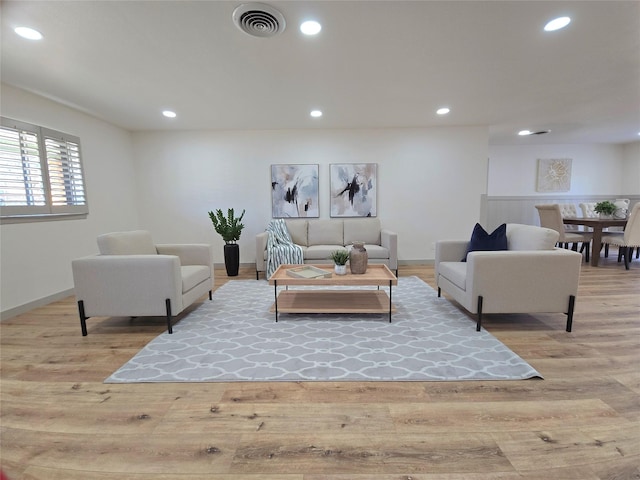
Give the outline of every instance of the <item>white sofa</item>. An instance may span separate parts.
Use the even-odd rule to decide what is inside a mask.
[[[294,243],[302,247],[304,262],[308,264],[327,264],[331,263],[329,256],[332,251],[342,248],[350,249],[352,243],[359,241],[364,242],[368,255],[369,263],[378,264],[384,263],[397,274],[398,267],[397,254],[397,233],[382,228],[378,218],[354,218],[352,219],[319,219],[315,220],[297,219],[286,220],[285,223]],[[256,236],[256,280],[262,272],[266,272],[267,245],[268,233],[264,231]]]
[[[567,314],[566,331],[571,331],[575,298],[577,294],[582,255],[567,249],[554,248],[559,236],[557,231],[532,225],[507,224],[507,250],[469,252],[466,262],[461,261],[466,254],[469,240],[436,242],[435,274],[439,297],[443,291],[471,313],[477,314],[477,331],[481,331],[482,313],[544,313],[561,312]]]
[[[154,244],[149,231],[136,231],[111,233],[99,236],[97,240],[100,254],[73,260],[72,269],[83,337],[87,335],[86,318],[98,316],[167,316],[168,333],[172,333],[172,318],[208,292],[210,301],[214,278],[213,259],[210,244]]]

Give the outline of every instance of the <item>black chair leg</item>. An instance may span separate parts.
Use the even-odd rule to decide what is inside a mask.
[[[212,292],[210,289],[208,293],[209,298],[210,302],[212,299]]]
[[[571,295],[569,298],[569,303],[567,315],[567,319],[566,330],[567,332],[571,332],[572,328],[572,324],[574,311],[575,303],[575,296]]]
[[[441,297],[441,289],[442,288],[438,287],[437,294],[438,297]]]
[[[580,252],[582,254],[584,250],[585,254],[585,262],[588,263],[589,263],[590,259],[590,244],[586,242],[583,242],[581,247]]]
[[[167,319],[168,333],[171,334],[173,333],[171,319],[172,321],[171,307],[171,303],[170,299],[166,299],[166,315]]]
[[[81,301],[78,301],[78,307],[80,319],[81,326],[82,336],[87,336],[86,318],[90,318],[85,315],[84,304],[83,300],[79,300]]]
[[[476,330],[477,332],[481,331],[482,317],[482,316],[483,296],[478,296],[478,300],[477,309],[478,310],[477,317],[477,321]]]
[[[624,251],[623,255],[624,257],[625,269],[629,271],[629,266],[632,249],[631,247],[622,247],[620,248],[625,250]]]

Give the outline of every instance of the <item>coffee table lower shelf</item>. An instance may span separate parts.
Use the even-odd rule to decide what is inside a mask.
[[[286,290],[278,293],[277,303],[272,304],[270,311],[276,313],[276,322],[280,313],[389,313],[389,322],[391,322],[391,314],[396,310],[386,292],[382,290]]]

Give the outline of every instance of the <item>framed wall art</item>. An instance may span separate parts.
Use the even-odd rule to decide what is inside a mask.
[[[272,218],[319,218],[319,185],[318,176],[319,168],[317,164],[284,164],[280,165],[271,165]]]
[[[330,164],[330,217],[375,217],[377,213],[376,199],[377,195],[377,163],[362,163],[358,164]]]
[[[569,192],[571,184],[571,169],[572,159],[538,159],[537,192]]]

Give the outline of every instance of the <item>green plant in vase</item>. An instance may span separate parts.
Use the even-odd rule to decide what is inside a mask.
[[[594,208],[594,211],[602,216],[612,216],[615,211],[616,211],[617,207],[612,201],[608,201],[597,202]]]
[[[221,235],[225,242],[224,249],[225,268],[228,276],[237,276],[239,268],[239,247],[237,242],[240,238],[243,227],[242,220],[246,210],[243,210],[240,216],[236,218],[234,208],[228,208],[226,217],[223,213],[221,209],[210,211],[208,213],[216,232]]]

